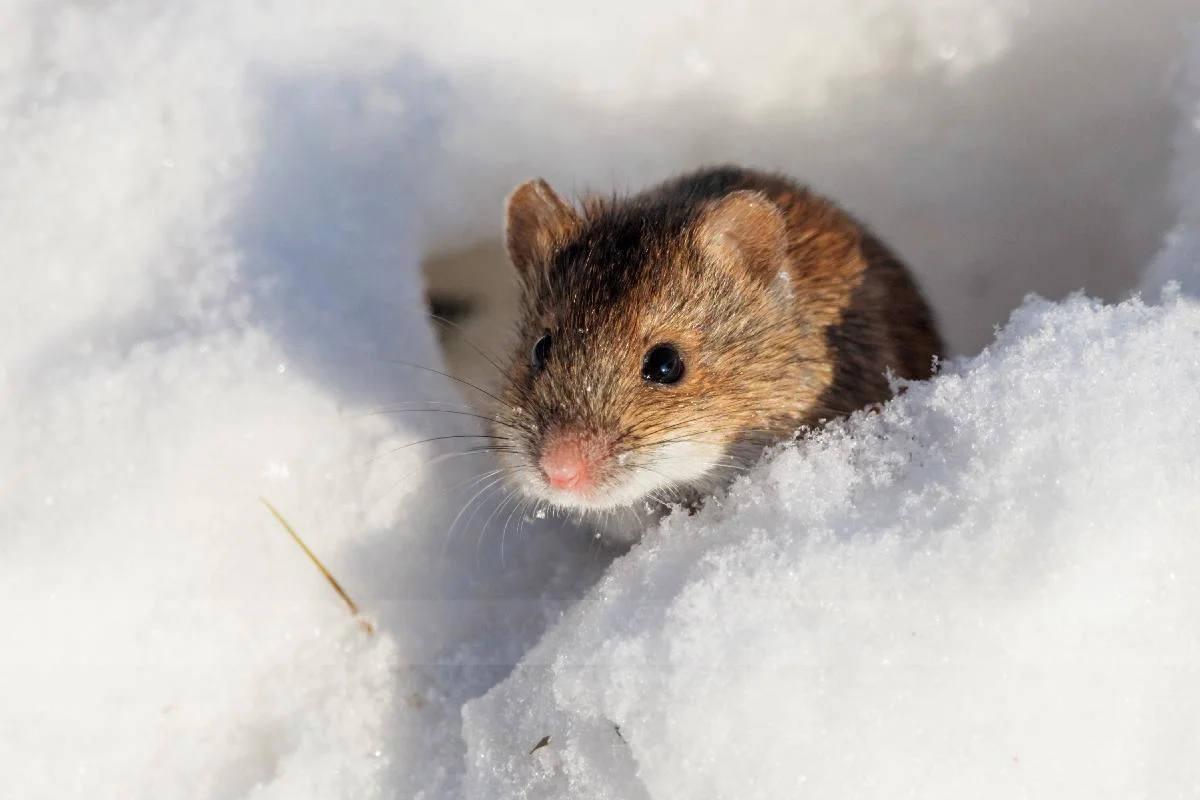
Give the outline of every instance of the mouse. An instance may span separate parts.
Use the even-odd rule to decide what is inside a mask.
[[[573,205],[540,178],[521,183],[506,199],[505,243],[520,289],[515,335],[489,425],[507,482],[537,509],[573,513],[603,542],[630,545],[674,507],[695,510],[756,464],[768,448],[891,398],[895,382],[927,379],[945,354],[935,315],[909,269],[873,232],[831,200],[782,174],[729,165],[697,169],[627,196],[586,195]]]

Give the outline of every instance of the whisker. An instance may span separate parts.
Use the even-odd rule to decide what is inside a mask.
[[[368,460],[365,464],[369,464],[379,459],[396,453],[402,450],[419,445],[437,441],[456,439],[490,439],[500,441],[515,441],[508,437],[485,434],[455,434],[431,437],[402,445],[375,456]]]
[[[443,547],[442,557],[444,558],[457,528],[458,522],[462,515],[483,496],[493,490],[496,486],[501,484],[504,476],[500,476],[490,481],[484,486],[459,510],[447,531]],[[464,526],[470,522],[478,511],[478,505],[475,510],[464,521]]]
[[[492,521],[503,507],[512,499],[519,496],[515,490],[509,490],[507,493],[496,506],[480,527],[476,548],[476,562],[477,566],[481,564],[481,547],[490,525]]]
[[[360,417],[395,414],[412,412],[448,414],[469,417],[485,421],[517,431],[521,430],[512,424],[489,416],[470,411],[463,411],[452,409],[442,409],[419,407],[411,408],[394,408],[380,409],[362,413]]]
[[[679,482],[663,473],[648,466],[644,465],[634,465],[638,468],[657,475],[665,481],[665,485],[662,489],[668,492],[672,492],[677,491],[680,487]],[[664,506],[669,506],[676,505],[679,501],[672,502],[661,496],[655,497],[653,493],[647,493],[649,497]]]
[[[404,366],[440,375],[451,380],[474,389],[484,395],[495,401],[501,405],[505,405],[504,401],[495,395],[471,382],[442,371],[410,362],[393,359],[379,359],[386,363],[390,363]]]
[[[431,312],[426,312],[429,318],[451,327],[460,333],[464,342],[483,358],[503,376],[507,375],[505,370],[491,357],[467,337],[464,328],[460,325],[446,318]]]
[[[497,452],[507,452],[503,449],[491,446],[485,446],[444,453],[426,461],[408,471],[398,479],[388,491],[393,491],[401,484],[418,472],[451,458],[478,454]]]
[[[480,474],[474,475],[456,483],[444,491],[448,495],[457,490],[471,487],[482,481],[494,476],[504,473],[506,470],[503,467],[487,471]]]
[[[505,543],[506,535],[509,525],[512,521],[514,514],[518,514],[524,508],[528,505],[529,499],[523,496],[514,507],[513,511],[511,511],[503,526],[500,541],[500,561],[502,569],[505,565]]]
[[[416,400],[405,402],[398,402],[389,404],[388,408],[404,409],[425,406],[434,406],[465,411],[478,411],[476,407],[463,402],[459,402],[435,400]],[[355,419],[381,412],[377,410],[370,410],[357,412],[343,412],[344,417]]]

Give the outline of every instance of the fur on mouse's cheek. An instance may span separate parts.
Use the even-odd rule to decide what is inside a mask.
[[[640,470],[640,475],[655,485],[643,494],[647,494],[658,489],[686,487],[701,481],[721,465],[725,454],[725,445],[704,437],[694,439],[685,439],[668,441],[648,450],[647,469]]]

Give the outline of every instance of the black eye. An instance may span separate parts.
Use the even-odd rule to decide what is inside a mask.
[[[549,356],[552,342],[551,337],[549,333],[544,333],[536,342],[531,352],[531,366],[535,372],[539,372],[543,369],[545,362]]]
[[[644,357],[642,368],[642,377],[648,381],[660,384],[675,384],[682,378],[684,371],[684,364],[679,352],[674,346],[667,344],[659,344],[652,347]]]

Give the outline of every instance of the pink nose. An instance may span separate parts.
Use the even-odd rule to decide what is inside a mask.
[[[548,482],[553,488],[572,490],[585,490],[591,486],[593,469],[591,461],[589,443],[576,436],[559,436],[547,444],[540,459],[540,466]]]

